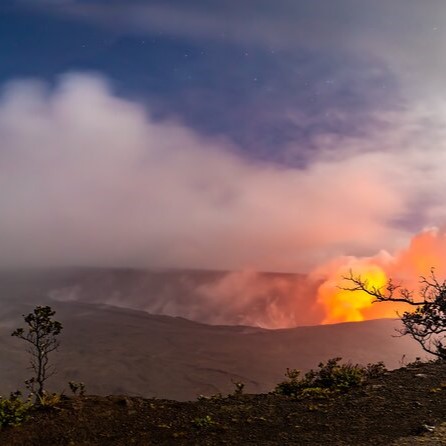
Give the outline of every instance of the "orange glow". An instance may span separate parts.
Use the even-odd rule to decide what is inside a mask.
[[[420,286],[419,282],[420,276],[428,276],[433,266],[437,277],[440,281],[446,279],[446,233],[435,228],[423,231],[412,238],[407,248],[397,253],[393,256],[383,251],[377,256],[365,258],[346,257],[337,259],[331,263],[320,268],[315,273],[315,277],[321,277],[325,279],[318,290],[318,302],[325,310],[324,324],[382,318],[393,318],[408,308],[406,304],[380,303],[372,304],[373,297],[364,292],[357,291],[353,292],[340,289],[339,287],[347,288],[352,286],[352,283],[343,279],[351,270],[354,276],[359,276],[368,282],[368,286],[379,288],[385,286],[389,278],[406,288],[417,291]]]
[[[428,229],[416,235],[412,238],[408,247],[397,255],[393,274],[397,273],[405,278],[405,280],[418,280],[420,275],[427,276],[430,272],[430,270],[433,266],[439,279],[444,279],[446,272],[446,242],[445,233],[435,229]]]
[[[333,278],[323,283],[319,289],[318,301],[325,307],[326,313],[326,317],[322,322],[323,324],[350,321],[361,321],[365,319],[364,311],[372,307],[372,302],[373,298],[367,293],[359,291],[353,292],[338,288],[341,286],[352,286],[341,277],[348,275],[348,270],[341,270],[336,273]],[[368,281],[368,286],[380,288],[384,286],[387,282],[387,278],[385,272],[379,267],[374,265],[370,265],[365,267],[356,268],[355,274],[360,274],[363,279]]]

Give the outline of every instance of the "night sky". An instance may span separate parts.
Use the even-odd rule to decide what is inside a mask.
[[[441,0],[317,0],[231,0],[223,1],[188,0],[1,0],[0,17],[0,264],[4,266],[68,265],[159,266],[235,269],[248,267],[284,271],[302,271],[341,255],[370,256],[383,249],[392,252],[405,246],[413,235],[429,227],[443,227],[445,219],[446,154],[445,150],[446,4]]]

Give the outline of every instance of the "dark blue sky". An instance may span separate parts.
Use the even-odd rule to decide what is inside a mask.
[[[260,42],[247,38],[232,39],[228,35],[233,13],[239,13],[243,17],[281,14],[280,1],[276,9],[269,2],[240,2],[228,2],[227,9],[220,3],[199,1],[187,2],[193,12],[218,12],[223,31],[212,36],[172,33],[167,25],[151,26],[136,30],[119,21],[120,16],[101,20],[79,18],[69,9],[82,4],[92,5],[96,2],[42,2],[36,2],[13,3],[0,7],[0,82],[25,77],[34,77],[54,83],[65,72],[90,71],[104,75],[110,80],[116,93],[144,104],[159,118],[175,117],[203,134],[221,135],[234,141],[239,151],[250,157],[294,164],[302,164],[315,148],[314,139],[322,135],[362,135],[378,124],[373,117],[377,112],[398,107],[401,100],[394,73],[376,56],[363,54],[348,47],[333,48],[314,45],[302,39],[285,46],[282,42]],[[109,12],[133,5],[168,5],[173,8],[183,2],[116,2],[97,2],[107,6]],[[286,149],[291,143],[294,147],[292,153]]]

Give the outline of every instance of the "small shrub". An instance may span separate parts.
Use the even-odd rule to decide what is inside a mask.
[[[317,370],[311,370],[305,374],[303,378],[300,377],[300,371],[293,369],[287,369],[286,376],[287,380],[280,383],[275,387],[275,392],[286,396],[299,397],[326,397],[335,393],[344,392],[353,387],[357,387],[369,379],[382,375],[386,370],[384,363],[369,364],[365,367],[348,363],[343,365],[340,362],[342,358],[331,358],[325,363],[320,363]]]
[[[302,388],[302,381],[300,378],[300,370],[287,368],[285,375],[287,380],[280,383],[276,385],[275,391],[276,393],[287,396],[292,396],[297,397],[300,392],[301,392]]]
[[[57,393],[49,393],[45,391],[44,390],[42,396],[39,396],[39,405],[43,408],[51,408],[57,406],[57,404],[61,401],[62,395],[63,394]]]
[[[24,401],[21,397],[21,393],[17,391],[18,392],[11,393],[9,398],[0,397],[0,429],[9,426],[16,426],[21,424],[28,416],[29,412],[33,405],[29,399]]]
[[[319,364],[319,370],[314,371],[312,370],[306,374],[304,379],[305,383],[304,387],[316,387],[342,391],[360,385],[363,381],[365,377],[365,369],[359,365],[345,364],[340,364],[341,357],[329,359],[326,364],[322,363]]]
[[[321,399],[326,399],[332,396],[336,391],[336,390],[327,389],[327,388],[314,387],[310,387],[308,388],[304,388],[301,392],[299,396],[302,398]]]
[[[205,428],[210,427],[215,425],[216,423],[212,418],[210,415],[207,415],[203,417],[196,417],[192,422],[193,426],[197,428]]]
[[[373,363],[369,363],[365,368],[365,375],[366,379],[370,379],[377,378],[383,375],[387,372],[387,368],[385,366],[384,362],[380,361],[381,362]]]
[[[84,396],[85,392],[85,384],[81,382],[68,381],[70,382],[68,383],[71,391],[75,396],[79,395],[80,396]]]
[[[416,357],[414,361],[407,364],[407,367],[419,367],[423,365],[424,365],[424,363],[421,359],[420,357]]]
[[[245,385],[243,382],[236,381],[232,381],[233,385],[234,383],[235,388],[233,392],[234,397],[235,396],[239,396],[243,394]]]

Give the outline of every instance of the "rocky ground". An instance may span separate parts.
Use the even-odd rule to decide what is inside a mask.
[[[5,446],[108,445],[303,445],[375,445],[446,445],[446,429],[442,424],[446,419],[446,363],[428,363],[395,370],[345,394],[330,398],[297,400],[271,394],[218,397],[190,402],[182,402],[121,396],[105,397],[89,396],[63,399],[53,408],[36,410],[22,426],[0,430],[0,445]]]

